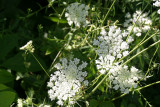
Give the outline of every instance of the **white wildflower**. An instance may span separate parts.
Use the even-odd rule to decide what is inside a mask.
[[[23,107],[23,100],[22,99],[18,99],[17,102],[17,104],[18,102],[17,107]]]
[[[129,33],[125,31],[121,31],[119,27],[118,29],[116,26],[110,26],[109,29],[109,31],[105,33],[101,33],[101,37],[100,35],[98,38],[93,41],[93,45],[97,46],[99,48],[96,51],[99,56],[103,56],[103,57],[107,55],[114,56],[116,60],[116,58],[121,58],[122,56],[123,51],[127,51],[129,48],[129,42],[130,44],[133,40],[134,39],[130,36],[129,36],[127,41],[124,41],[128,34]]]
[[[125,26],[129,32],[131,31],[134,23],[135,23],[135,25],[133,29],[133,33],[137,35],[135,36],[141,36],[143,32],[144,32],[144,33],[150,29],[152,24],[152,20],[148,17],[147,18],[148,13],[143,13],[142,15],[142,11],[138,10],[133,14],[133,15],[129,17],[129,14],[131,13],[127,13],[125,17],[126,19],[124,23],[123,24],[124,28]]]
[[[110,79],[112,83],[113,87],[113,89],[118,90],[119,88],[121,92],[124,93],[129,93],[129,89],[132,88],[137,88],[138,84],[137,83],[138,80],[142,78],[140,74],[140,71],[136,68],[132,66],[130,70],[129,71],[128,66],[125,66],[123,67],[119,65],[116,66],[111,69],[110,68],[109,74],[109,78],[113,78],[111,79]]]
[[[32,53],[33,53],[35,49],[34,48],[32,44],[32,40],[31,39],[28,43],[27,41],[27,44],[21,47],[20,50],[25,50],[27,52],[28,51]]]
[[[105,29],[103,28],[100,33],[101,35],[105,36],[107,33]]]
[[[51,105],[40,104],[38,107],[51,107]]]
[[[57,103],[58,105],[63,106],[64,104],[64,102],[68,102],[69,105],[71,105],[75,103],[75,102],[78,98],[76,96],[81,89],[82,84],[85,84],[83,85],[88,86],[89,83],[88,80],[85,80],[86,75],[87,77],[87,72],[82,70],[87,66],[87,63],[85,62],[80,63],[80,59],[76,58],[73,59],[68,61],[66,58],[62,58],[60,61],[60,63],[57,63],[54,67],[58,70],[54,72],[54,76],[53,73],[51,76],[47,86],[51,89],[48,92],[50,99],[53,100],[57,99],[58,100]]]
[[[67,16],[68,24],[71,26],[74,22],[75,26],[80,27],[82,24],[84,28],[88,23],[87,19],[86,21],[86,16],[88,16],[88,12],[89,8],[87,5],[83,4],[81,4],[76,2],[71,4],[66,8],[67,13],[66,11],[65,16],[66,18]]]

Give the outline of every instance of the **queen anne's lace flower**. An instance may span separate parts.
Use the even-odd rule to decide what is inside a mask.
[[[153,3],[154,6],[159,7],[160,7],[160,0],[152,0],[156,2]],[[160,14],[160,9],[158,9],[157,13]]]
[[[114,59],[114,57],[109,55],[108,55],[104,57],[100,56],[98,60],[96,60],[97,68],[98,69],[100,73],[105,74],[106,72],[110,75],[108,75],[110,81],[112,85],[112,88],[116,90],[121,89],[119,90],[123,93],[129,93],[129,89],[132,88],[136,88],[137,86],[137,81],[142,78],[140,74],[141,72],[136,68],[132,66],[130,70],[129,71],[128,66],[123,66],[123,67],[117,62],[118,63],[113,63]]]
[[[32,44],[32,40],[31,39],[28,43],[27,41],[27,44],[21,47],[20,50],[25,50],[27,52],[28,51],[32,53],[34,52],[34,48]]]
[[[134,39],[130,36],[128,36],[128,32],[124,31],[123,32],[118,28],[114,26],[110,26],[108,32],[104,31],[104,28],[101,32],[99,37],[93,41],[93,45],[98,46],[98,48],[96,51],[99,57],[98,58],[95,62],[98,70],[101,74],[105,74],[108,73],[108,77],[110,82],[111,82],[112,86],[113,89],[118,90],[118,89],[123,93],[129,93],[129,89],[132,88],[136,88],[137,86],[137,81],[141,78],[140,71],[134,67],[130,67],[132,68],[129,71],[128,66],[121,66],[121,65],[123,61],[124,60],[120,61],[118,59],[128,55],[129,53],[128,48],[129,50],[129,42],[130,44],[133,40]],[[130,17],[129,13],[126,17]],[[125,39],[127,36],[127,40]]]
[[[129,71],[128,66],[123,66],[123,67],[119,65],[112,67],[109,71],[109,79],[112,83],[113,87],[113,89],[118,90],[119,88],[121,92],[124,93],[129,93],[129,89],[132,88],[137,88],[137,81],[142,78],[141,74],[140,74],[141,72],[136,68],[132,66],[130,70]]]
[[[86,16],[88,16],[88,12],[89,8],[88,6],[84,4],[80,4],[76,2],[71,4],[66,8],[67,12],[65,13],[65,17],[67,17],[68,23],[70,25],[72,25],[74,22],[75,26],[80,27],[81,25],[86,26],[88,22],[86,19]]]
[[[123,26],[129,28],[127,30],[130,32],[132,29],[134,23],[135,23],[135,27],[133,29],[133,33],[137,35],[135,36],[141,36],[142,32],[145,32],[149,30],[152,23],[152,21],[148,16],[147,18],[148,13],[143,13],[142,15],[142,11],[137,11],[132,15],[132,17],[130,13],[127,13],[125,17],[126,19],[123,25]]]
[[[87,65],[87,63],[86,62],[82,62],[80,65],[80,60],[76,58],[73,60],[68,61],[66,58],[64,58],[60,60],[60,63],[57,63],[54,67],[58,70],[53,73],[55,74],[51,74],[50,81],[48,83],[48,87],[52,88],[48,91],[49,96],[51,100],[55,100],[56,98],[58,99],[57,104],[62,106],[63,104],[64,106],[64,102],[69,104],[70,105],[74,104],[75,102],[78,98],[78,94],[80,94],[81,90],[81,88],[82,84],[86,86],[88,86],[88,80],[84,80],[84,79],[87,75],[87,73],[86,71],[82,71]]]
[[[124,30],[122,34],[122,32],[119,27],[118,29],[116,26],[110,26],[109,28],[109,32],[107,32],[103,29],[101,32],[102,35],[97,38],[99,39],[95,39],[94,38],[93,45],[98,46],[98,49],[96,51],[99,56],[104,56],[109,55],[113,57],[115,58],[113,59],[120,58],[123,56],[127,56],[128,54],[127,55],[129,47],[129,45],[128,44],[133,41],[133,39],[130,35],[127,40],[128,41],[124,41],[125,37],[129,34],[125,31]],[[127,54],[123,54],[124,51]]]

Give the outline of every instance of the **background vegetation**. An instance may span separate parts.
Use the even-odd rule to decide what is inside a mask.
[[[69,48],[70,47],[63,48],[64,44],[67,43],[68,39],[66,36],[70,29],[65,17],[64,18],[63,9],[67,6],[63,2],[63,0],[56,0],[54,4],[50,7],[48,7],[48,1],[44,0],[0,0],[0,107],[16,106],[18,98],[27,99],[31,102],[35,104],[34,106],[38,105],[44,102],[53,106],[56,104],[53,100],[52,103],[48,97],[46,84],[49,79],[39,65],[32,55],[28,54],[24,54],[24,52],[19,50],[20,47],[26,44],[30,40],[34,40],[33,44],[36,50],[34,54],[46,70],[50,71],[49,70],[52,62],[60,51],[62,53],[59,57],[63,56],[67,56],[70,52],[74,55],[78,57],[87,61],[94,58],[94,53],[92,48],[89,49],[84,47],[82,48],[76,48],[71,51]],[[145,107],[153,105],[153,107],[160,107],[160,101],[159,103],[160,95],[160,88],[159,84],[148,87],[139,91],[135,91],[134,93],[130,93],[122,97],[111,102],[107,101],[115,96],[120,96],[119,93],[105,94],[105,88],[102,84],[94,94],[86,100],[89,102],[90,107],[97,107],[95,106],[104,107],[111,107]],[[106,26],[109,22],[111,23],[117,20],[119,21],[118,26],[121,26],[125,19],[123,18],[128,11],[132,13],[138,9],[142,10],[146,7],[145,11],[148,12],[153,22],[153,28],[160,29],[160,15],[157,14],[157,9],[151,4],[154,3],[150,0],[117,0],[112,9],[107,19],[104,23]],[[145,72],[150,68],[150,72],[151,77],[146,80],[145,83],[141,83],[141,86],[160,81],[160,75],[159,71],[160,63],[160,50],[159,44],[135,58],[131,63],[137,67]],[[92,22],[98,25],[97,20],[103,19],[108,10],[112,4],[113,0],[67,0],[67,4],[77,1],[82,3],[89,4],[93,8],[92,13],[88,17]],[[134,52],[133,55],[160,39],[160,35],[157,35]],[[89,71],[96,75],[96,69],[94,63],[90,63]],[[86,29],[82,29],[76,32],[79,32],[80,38],[84,38],[85,36],[82,32]],[[89,74],[88,79],[93,80],[95,76]],[[77,41],[79,36],[74,36],[76,37],[72,39]],[[140,38],[135,41],[137,43],[143,38]],[[85,106],[85,102],[80,102],[81,105]],[[151,65],[150,62],[151,58],[152,60]],[[132,44],[134,47],[136,44]],[[61,17],[61,20],[58,19]],[[74,41],[71,42],[74,44]]]

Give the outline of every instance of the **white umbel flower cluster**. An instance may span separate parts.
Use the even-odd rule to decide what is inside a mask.
[[[142,78],[141,74],[140,74],[141,72],[136,68],[132,66],[130,70],[129,71],[128,66],[125,66],[123,67],[119,65],[118,65],[114,67],[109,70],[109,80],[112,81],[113,89],[118,90],[119,88],[121,92],[124,93],[129,93],[129,89],[132,88],[137,88],[138,84],[137,83],[138,80]]]
[[[34,48],[32,44],[33,42],[31,39],[28,43],[27,41],[27,44],[21,47],[20,46],[20,50],[25,50],[27,52],[28,51],[32,53],[33,53],[35,49]]]
[[[98,49],[96,51],[99,56],[104,56],[109,55],[114,57],[114,59],[118,58],[122,58],[123,56],[127,56],[129,52],[128,53],[129,46],[129,42],[130,44],[133,40],[133,39],[130,35],[127,40],[127,41],[122,40],[129,34],[126,32],[124,30],[122,34],[122,31],[120,29],[115,26],[110,26],[109,28],[109,32],[106,32],[103,28],[100,34],[102,35],[100,36],[96,39],[95,40],[94,38],[93,45],[98,46]]]
[[[136,88],[138,86],[137,81],[143,77],[139,74],[142,73],[136,68],[132,66],[130,70],[129,71],[128,66],[123,66],[123,67],[117,62],[118,63],[113,63],[114,59],[114,58],[115,57],[108,55],[104,57],[100,56],[98,60],[96,60],[97,68],[98,69],[100,73],[105,74],[107,71],[109,75],[108,74],[109,79],[112,84],[112,88],[116,90],[118,90],[118,89],[123,93],[129,93],[129,89],[132,88]]]
[[[142,35],[143,31],[144,33],[147,32],[149,30],[152,24],[152,20],[148,17],[148,13],[143,13],[142,15],[142,11],[138,10],[132,15],[132,17],[130,13],[127,13],[125,17],[126,19],[124,23],[123,24],[124,28],[125,26],[129,32],[132,30],[133,27],[133,33],[137,35],[135,36],[139,36],[138,37]],[[133,26],[134,22],[135,24],[134,29]]]
[[[58,99],[57,104],[62,106],[64,103],[68,103],[66,104],[71,105],[75,103],[78,98],[76,95],[80,94],[82,85],[87,86],[88,86],[88,80],[83,79],[87,76],[87,72],[85,70],[84,72],[82,71],[87,65],[87,63],[86,62],[82,62],[80,65],[80,59],[74,58],[74,59],[69,61],[65,58],[64,58],[60,60],[60,63],[58,63],[54,66],[57,70],[51,76],[47,86],[50,88],[51,88],[48,92],[50,99],[53,100]]]
[[[160,0],[152,0],[156,2],[153,3],[154,6],[159,7],[160,7]],[[157,13],[160,14],[160,9],[158,9]]]
[[[130,36],[128,36],[128,32],[124,31],[121,31],[120,28],[115,27],[117,26],[110,26],[108,32],[105,31],[105,29],[101,29],[103,30],[99,33],[102,35],[97,38],[99,39],[95,39],[93,42],[93,45],[98,46],[98,49],[96,51],[98,55],[98,59],[96,61],[95,59],[96,66],[98,70],[101,74],[107,74],[107,73],[113,89],[118,90],[118,89],[123,93],[129,93],[129,89],[133,87],[134,88],[138,87],[137,86],[137,81],[142,77],[139,75],[140,71],[134,67],[130,67],[132,68],[129,71],[128,66],[121,66],[121,65],[123,61],[124,60],[120,61],[118,59],[128,55],[129,53],[129,42],[130,44],[133,40],[134,39]],[[127,41],[126,39],[127,36]]]
[[[88,6],[84,4],[80,4],[77,2],[70,4],[66,9],[67,12],[65,13],[65,17],[67,17],[68,23],[70,25],[72,25],[74,22],[75,26],[80,27],[82,24],[83,26],[83,27],[87,25],[89,23],[86,19],[86,16],[88,16],[88,12],[89,8]]]

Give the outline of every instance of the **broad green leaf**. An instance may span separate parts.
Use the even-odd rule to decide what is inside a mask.
[[[0,84],[0,92],[5,91],[10,91],[15,92],[13,89],[3,84]]]
[[[10,88],[2,84],[0,84],[0,91],[4,90]]]
[[[16,71],[22,72],[26,72],[28,70],[32,72],[34,72],[42,70],[42,68],[40,66],[31,54],[29,54],[26,56],[26,60],[25,61],[23,55],[22,57],[23,52],[21,52],[19,53],[13,57],[4,62],[2,65],[3,66],[7,68],[9,68]],[[45,69],[46,67],[44,61],[40,58],[36,56],[37,58],[43,66]]]
[[[17,71],[25,72],[26,70],[24,63],[24,58],[22,57],[22,53],[18,53],[18,54],[11,58],[5,61],[2,65],[3,66],[10,69]]]
[[[91,99],[89,102],[89,106],[92,107],[97,107],[98,105],[98,101],[94,99]]]
[[[114,103],[113,103],[110,101],[105,101],[107,102],[103,102],[98,106],[101,107],[115,107]]]
[[[131,103],[131,104],[128,105],[128,107],[136,107],[136,105]]]
[[[13,82],[13,78],[12,74],[5,70],[0,69],[0,83],[5,84],[11,82]]]
[[[67,23],[67,20],[63,19],[59,19],[58,17],[44,17],[54,22],[56,22],[63,23],[63,24]]]
[[[3,91],[1,92],[0,93],[0,107],[10,107],[11,103],[12,104],[16,97],[16,93],[9,91]]]
[[[0,35],[0,60],[4,60],[8,53],[11,52],[13,48],[17,45],[18,41],[17,36],[14,34],[8,34],[6,35]]]

